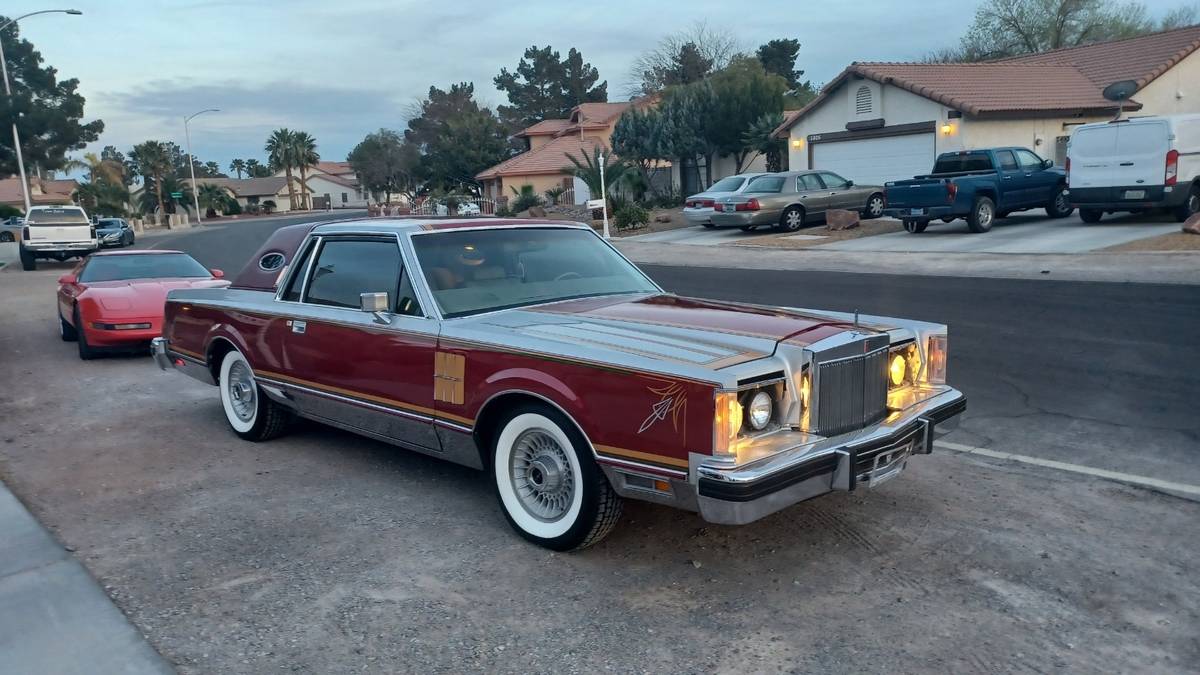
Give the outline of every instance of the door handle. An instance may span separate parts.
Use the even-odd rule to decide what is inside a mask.
[[[1123,166],[1133,166],[1135,162],[1122,162],[1118,165]]]
[[[1004,176],[1003,175],[1002,180],[1011,180],[1012,176]]]

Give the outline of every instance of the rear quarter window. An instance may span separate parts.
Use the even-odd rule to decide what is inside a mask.
[[[1116,137],[1116,130],[1112,127],[1099,127],[1093,128],[1081,129],[1075,132],[1070,141],[1070,154],[1076,158],[1099,157],[1109,156],[1115,151]]]
[[[59,208],[31,209],[26,219],[28,225],[52,224],[89,225],[90,222],[82,209],[65,207]]]

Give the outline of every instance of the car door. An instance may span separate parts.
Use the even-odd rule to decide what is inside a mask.
[[[303,414],[364,434],[425,449],[439,449],[432,422],[433,412],[434,359],[439,322],[424,315],[415,294],[395,236],[320,236],[306,269],[296,271],[279,301],[287,318],[283,329],[283,383]],[[387,292],[389,311],[377,313],[360,310],[360,294]]]
[[[826,188],[829,201],[827,208],[834,208],[861,211],[865,203],[866,195],[860,197],[847,179],[835,173],[827,171],[822,171],[817,173]]]
[[[804,205],[806,215],[822,215],[830,206],[831,201],[830,192],[824,185],[815,173],[797,174],[795,181],[795,188],[798,194],[799,202]]]
[[[1031,151],[1023,149],[1019,149],[1015,151],[1024,182],[1023,195],[1025,206],[1044,206],[1050,202],[1053,190],[1058,183],[1059,178],[1057,174],[1046,170],[1043,159]]]
[[[998,182],[999,195],[997,208],[1005,210],[1023,205],[1025,198],[1022,193],[1024,186],[1024,180],[1015,153],[1011,150],[998,150],[993,152]]]
[[[1116,132],[1116,162],[1113,185],[1118,188],[1114,197],[1119,200],[1143,200],[1150,194],[1146,188],[1164,186],[1165,172],[1165,157],[1170,148],[1170,131],[1167,121],[1162,119],[1132,121],[1118,126]]]

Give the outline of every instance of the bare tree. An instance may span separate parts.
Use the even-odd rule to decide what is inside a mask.
[[[688,28],[663,37],[656,46],[642,53],[634,62],[630,70],[627,92],[631,98],[660,92],[671,84],[687,84],[686,80],[694,78],[697,72],[703,77],[728,65],[731,59],[741,51],[739,43],[732,35],[710,28],[706,21],[696,21]]]

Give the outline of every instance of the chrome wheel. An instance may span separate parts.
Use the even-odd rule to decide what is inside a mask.
[[[989,229],[994,219],[994,212],[990,203],[984,202],[979,205],[977,211],[977,221],[982,229]]]
[[[533,517],[544,522],[553,522],[563,517],[570,509],[576,487],[571,462],[567,452],[552,435],[539,429],[532,429],[522,433],[514,445],[509,464],[510,478],[521,506]]]
[[[880,195],[875,195],[868,201],[867,208],[867,213],[870,218],[877,218],[882,215],[884,208],[884,200]]]
[[[231,406],[235,415],[243,422],[248,422],[252,420],[255,414],[257,406],[257,390],[252,374],[244,362],[239,361],[232,364],[226,379],[226,384]]]

